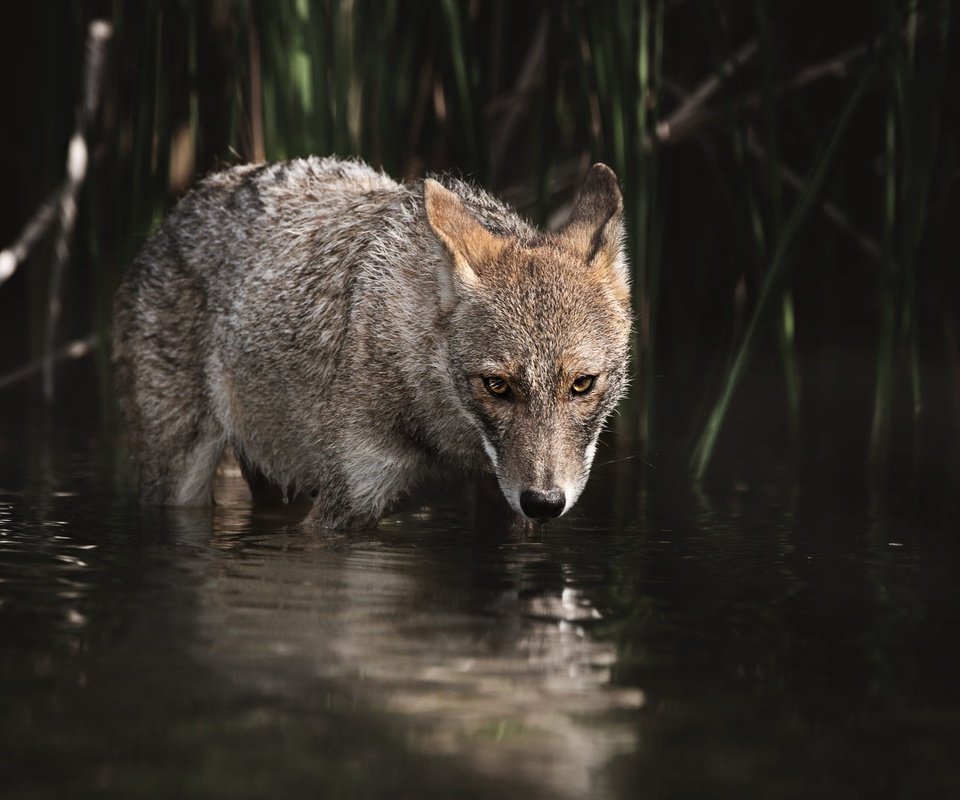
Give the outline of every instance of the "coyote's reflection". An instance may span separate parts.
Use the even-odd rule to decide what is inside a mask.
[[[257,533],[222,508],[215,513],[213,546],[224,554],[213,559],[201,598],[201,621],[211,648],[203,655],[236,680],[255,683],[259,689],[287,693],[334,690],[340,701],[387,712],[413,748],[465,758],[470,767],[490,775],[542,786],[551,795],[603,794],[602,768],[612,757],[635,748],[636,711],[644,702],[640,690],[611,687],[610,677],[618,655],[613,644],[593,638],[588,630],[601,616],[558,555],[547,535],[535,541],[445,530],[442,523],[408,515],[385,522],[381,530],[367,535],[325,536],[292,530]]]

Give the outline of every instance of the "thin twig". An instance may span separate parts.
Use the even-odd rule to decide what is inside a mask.
[[[732,76],[735,71],[752,58],[758,47],[757,39],[752,39],[747,42],[714,74],[701,83],[680,105],[669,117],[657,124],[656,135],[659,140],[664,141],[674,137],[677,131],[689,123],[720,88],[725,80]]]
[[[537,82],[543,71],[546,54],[546,47],[550,21],[550,17],[545,8],[541,15],[528,52],[513,89],[507,96],[508,104],[502,121],[491,138],[490,153],[490,162],[495,174],[502,159],[503,153],[510,140],[513,129],[528,105],[521,101]]]
[[[75,360],[86,356],[99,346],[99,337],[95,334],[91,334],[84,338],[75,340],[58,349],[54,354],[53,359],[54,363],[59,363],[65,360]],[[41,358],[8,373],[0,377],[0,390],[8,388],[30,377],[44,368],[45,360]]]
[[[681,106],[669,118],[658,125],[656,135],[659,142],[676,143],[686,138],[702,125],[720,115],[714,110],[704,107],[706,98],[694,103],[700,93],[712,88],[711,96],[722,83],[722,78],[727,77],[723,71],[732,67],[743,48],[716,74],[707,80],[682,102]],[[857,44],[828,58],[802,67],[791,77],[777,84],[773,91],[773,97],[778,98],[828,77],[844,77],[848,75],[851,65],[867,56],[871,51],[884,43],[885,35],[878,35],[871,40]],[[754,92],[732,102],[733,109],[754,108],[763,101],[763,94]]]
[[[0,285],[13,275],[17,268],[29,255],[35,245],[43,236],[55,218],[60,198],[64,190],[64,184],[56,188],[43,202],[25,226],[18,240],[8,248],[0,252]]]
[[[82,102],[78,110],[75,128],[68,147],[67,176],[58,204],[59,231],[54,248],[54,258],[49,285],[43,372],[43,394],[46,401],[51,402],[54,391],[53,369],[54,361],[54,341],[62,307],[61,292],[63,277],[69,258],[69,245],[77,215],[77,198],[86,176],[88,161],[88,150],[85,134],[96,113],[106,59],[106,47],[112,34],[110,23],[95,19],[88,27],[84,70]]]
[[[774,96],[778,97],[788,92],[797,90],[826,77],[844,77],[848,74],[850,65],[870,52],[870,44],[863,42],[828,59],[802,67],[793,77],[777,85],[774,90]],[[745,102],[750,103],[760,101],[759,94],[756,98],[748,97]],[[881,41],[881,37],[877,37],[872,45],[877,46]]]
[[[878,241],[854,225],[848,216],[837,206],[829,201],[825,201],[820,206],[823,215],[834,224],[836,228],[851,238],[860,248],[865,255],[874,260],[880,261],[883,257],[882,249]],[[802,195],[808,190],[807,182],[787,166],[780,164],[778,168],[780,176],[785,183]],[[753,131],[749,129],[747,139],[747,149],[753,157],[762,162],[767,161],[767,154],[758,142]]]

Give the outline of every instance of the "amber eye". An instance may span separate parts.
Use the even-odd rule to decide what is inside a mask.
[[[488,376],[483,378],[484,384],[488,391],[495,396],[502,398],[506,398],[510,395],[511,391],[509,383],[502,376]]]
[[[589,375],[581,375],[575,379],[571,387],[571,390],[574,395],[582,395],[587,393],[593,388],[595,381],[595,376]]]

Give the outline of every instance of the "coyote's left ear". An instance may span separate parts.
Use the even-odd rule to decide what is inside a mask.
[[[615,173],[606,164],[596,163],[590,169],[569,220],[558,234],[562,242],[588,264],[589,268],[602,273],[612,280],[618,296],[625,301],[629,299],[629,275],[623,247],[623,199]]]

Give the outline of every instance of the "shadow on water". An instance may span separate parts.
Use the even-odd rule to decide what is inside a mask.
[[[956,683],[960,610],[956,517],[924,506],[880,512],[864,496],[823,492],[777,477],[739,478],[700,494],[650,480],[651,467],[640,459],[600,458],[587,493],[571,518],[528,533],[511,532],[488,513],[483,495],[446,498],[390,516],[377,530],[357,535],[303,533],[295,509],[252,509],[237,475],[224,476],[219,506],[208,512],[140,511],[116,470],[117,454],[103,439],[46,433],[36,441],[22,431],[0,434],[0,737],[5,742],[0,777],[4,797],[265,797],[317,795],[327,797],[937,797],[960,783],[960,689]]]

